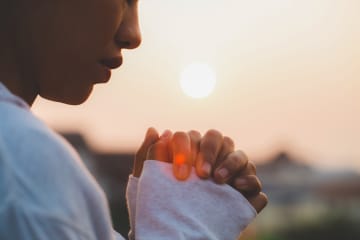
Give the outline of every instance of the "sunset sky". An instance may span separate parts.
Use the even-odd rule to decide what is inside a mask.
[[[146,0],[141,0],[140,5],[140,14],[143,37],[143,44],[138,50],[124,52],[124,65],[114,72],[110,83],[96,87],[89,101],[80,106],[69,106],[37,99],[33,109],[37,115],[55,128],[61,130],[77,130],[83,133],[95,148],[103,150],[132,151],[140,144],[147,128],[152,126],[161,131],[165,129],[188,131],[193,128],[203,133],[208,129],[215,128],[234,139],[237,147],[244,150],[252,159],[263,159],[280,149],[288,149],[295,155],[320,167],[333,168],[352,168],[360,171],[360,0],[354,0]],[[179,82],[183,68],[194,62],[206,63],[216,72],[217,82],[213,93],[205,99],[192,99],[182,92]]]

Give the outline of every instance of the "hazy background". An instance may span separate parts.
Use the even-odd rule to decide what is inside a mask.
[[[37,115],[59,131],[74,131],[82,133],[94,151],[133,152],[141,142],[147,128],[154,125],[160,132],[165,129],[184,130],[196,129],[204,133],[207,129],[214,128],[233,138],[238,148],[244,149],[251,159],[261,163],[259,175],[264,182],[264,189],[270,197],[270,204],[250,229],[248,238],[271,239],[356,239],[360,222],[360,177],[354,173],[360,171],[360,0],[353,0],[144,0],[139,3],[143,42],[139,49],[124,53],[124,66],[113,73],[111,83],[96,87],[90,100],[81,106],[67,106],[38,99],[33,108]],[[217,84],[211,96],[198,100],[187,97],[181,90],[179,83],[180,75],[185,66],[193,62],[202,62],[210,65],[217,74]],[[101,156],[85,154],[84,160],[90,156],[101,164],[112,162],[103,159],[116,159],[107,167],[112,170],[118,156]],[[109,171],[103,170],[98,179],[109,176]],[[119,207],[118,202],[114,200],[112,206]],[[107,190],[110,201],[112,191]],[[88,149],[84,144],[82,154]],[[120,212],[112,216],[123,216]]]
[[[133,151],[139,145],[147,128],[153,126],[162,131],[167,128],[174,130],[198,129],[203,133],[210,128],[215,128],[234,138],[238,148],[244,149],[253,159],[264,157],[276,149],[285,147],[309,160],[315,160],[314,164],[324,167],[351,167],[360,170],[360,2],[356,0],[257,0],[250,1],[236,0],[145,0],[140,2],[140,14],[143,37],[143,45],[135,51],[124,51],[124,66],[114,72],[110,84],[95,87],[91,100],[81,106],[67,106],[38,99],[33,108],[36,113],[53,127],[63,130],[81,130],[97,149]],[[182,93],[179,83],[180,74],[184,67],[196,60],[208,64],[217,72],[217,83],[214,93],[205,99],[191,99]]]

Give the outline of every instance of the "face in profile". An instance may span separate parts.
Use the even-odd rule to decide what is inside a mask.
[[[17,19],[14,27],[16,34],[15,46],[19,69],[24,80],[30,86],[35,86],[38,94],[45,98],[70,104],[79,104],[86,100],[92,91],[94,84],[106,82],[110,79],[110,70],[119,67],[122,62],[121,49],[132,49],[139,46],[141,39],[138,21],[137,1],[112,0],[15,0],[22,6],[17,8]]]

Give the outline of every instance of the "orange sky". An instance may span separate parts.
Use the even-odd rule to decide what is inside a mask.
[[[147,128],[152,125],[161,131],[165,129],[182,130],[198,129],[203,133],[210,128],[218,129],[235,140],[237,147],[245,150],[252,159],[264,157],[277,149],[285,147],[319,166],[332,167],[353,167],[360,170],[360,1],[356,0],[225,0],[153,0],[141,2],[140,11],[144,44],[137,50],[124,53],[124,63],[121,69],[114,72],[111,83],[96,87],[90,101],[80,106],[67,106],[38,99],[33,108],[35,113],[55,128],[82,131],[96,148],[107,150],[133,150],[139,145]],[[195,100],[182,93],[179,83],[180,74],[184,67],[194,61],[207,63],[216,71],[218,80],[214,93],[205,99]]]

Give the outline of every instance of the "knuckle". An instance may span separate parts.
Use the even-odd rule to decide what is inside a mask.
[[[187,140],[188,140],[189,136],[188,137],[187,133],[183,132],[176,132],[173,134],[172,141],[176,144],[180,143],[178,142],[183,142]]]
[[[242,179],[246,180],[247,183],[243,185],[237,185],[238,189],[240,189],[248,196],[259,196],[262,190],[262,186],[260,182],[256,176],[254,175],[250,175],[243,177],[237,179]],[[236,181],[238,180],[235,180],[235,187],[237,183]]]
[[[213,151],[217,153],[220,149],[221,148],[223,139],[222,134],[215,130],[209,130],[202,139],[201,142],[201,148],[207,149],[211,151]]]
[[[244,161],[249,162],[248,156],[244,153],[246,152],[244,152],[240,150],[238,151],[240,156]]]
[[[195,130],[191,130],[187,133],[189,134],[191,138],[196,139],[200,139],[201,137],[201,136],[200,132],[199,132]]]
[[[240,150],[236,150],[238,151],[234,152],[234,156],[235,156],[238,163],[241,168],[246,167],[246,169],[249,162],[247,155],[242,151]]]
[[[212,151],[208,151],[204,150],[202,151],[203,161],[205,161],[213,165],[215,163],[216,157],[216,153]]]
[[[178,131],[173,134],[173,138],[182,138],[187,135],[186,134],[186,133],[182,131]]]
[[[226,136],[224,136],[223,141],[224,145],[231,147],[234,147],[234,142],[230,137]]]
[[[244,156],[238,152],[237,152],[233,154],[231,154],[230,153],[229,158],[232,159],[232,160],[237,167],[237,169],[241,169],[246,167],[248,163],[247,158],[244,158]]]
[[[207,154],[214,155],[214,157],[217,153],[217,149],[219,148],[216,141],[212,141],[206,140],[208,141],[202,141],[200,144],[200,151],[207,155],[209,155]]]
[[[235,154],[229,154],[227,158],[223,160],[223,162],[218,165],[220,165],[219,168],[225,167],[229,171],[231,175],[239,173],[244,167],[244,165],[239,157]]]
[[[223,160],[223,162],[219,168],[223,168],[224,166],[228,171],[229,169],[229,172],[233,173],[237,171],[239,167],[238,161],[234,157],[230,156],[229,157]]]
[[[206,137],[215,138],[222,138],[222,134],[217,130],[213,129],[211,129],[207,131],[205,135]]]
[[[269,201],[268,197],[265,193],[261,192],[260,195],[264,205],[265,207],[267,205]]]

